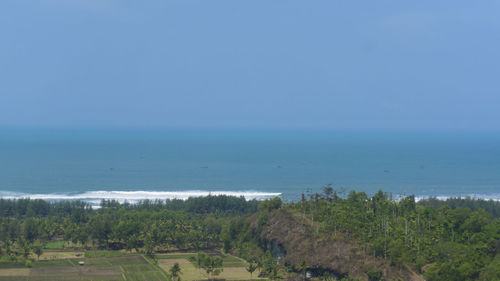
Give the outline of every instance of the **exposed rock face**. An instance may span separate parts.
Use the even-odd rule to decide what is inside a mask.
[[[276,239],[271,239],[273,240],[266,240],[266,249],[270,250],[271,253],[273,257],[281,261],[282,260],[284,260],[286,256],[286,251],[284,247],[280,244],[278,242]]]
[[[338,276],[343,276],[347,275],[356,276],[368,280],[366,273],[369,270],[381,271],[386,280],[399,280],[419,281],[424,280],[422,277],[406,269],[400,269],[390,265],[384,260],[367,255],[360,251],[355,241],[339,233],[334,237],[329,237],[325,238],[325,235],[316,234],[314,225],[308,220],[284,210],[279,210],[273,212],[261,229],[260,238],[276,258],[285,260],[287,264],[297,265],[304,261],[313,269],[318,269],[327,270]],[[256,223],[251,226],[256,227]]]

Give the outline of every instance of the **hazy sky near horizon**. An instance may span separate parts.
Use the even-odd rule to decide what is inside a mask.
[[[160,0],[137,1],[115,0],[1,0],[0,5],[0,126],[235,128],[392,129],[471,129],[500,130],[500,1],[449,1],[431,0],[415,1],[387,0],[367,1],[329,0],[307,1],[283,0],[172,1]]]

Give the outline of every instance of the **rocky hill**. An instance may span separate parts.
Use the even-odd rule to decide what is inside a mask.
[[[398,280],[421,281],[425,279],[408,268],[391,266],[387,260],[376,258],[360,250],[355,240],[345,234],[327,235],[319,233],[315,224],[301,215],[288,210],[280,209],[270,213],[266,222],[259,226],[257,216],[252,217],[251,225],[258,233],[262,246],[270,250],[275,258],[284,260],[287,264],[296,266],[305,261],[311,270],[327,271],[338,277],[347,276],[354,276],[369,281],[369,275],[381,275],[387,280]]]

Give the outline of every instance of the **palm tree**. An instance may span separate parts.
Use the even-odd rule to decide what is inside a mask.
[[[179,265],[180,264],[176,262],[170,269],[170,274],[173,281],[180,281],[180,276],[182,273],[181,269]]]
[[[214,278],[210,278],[219,275],[223,270],[223,259],[220,257],[212,257],[208,255],[206,255],[204,260],[203,261],[202,266],[205,270],[208,276],[209,280]]]
[[[257,268],[258,265],[256,263],[250,262],[252,263],[249,263],[247,267],[246,266],[246,270],[251,274],[251,280],[253,277],[253,273]]]
[[[324,194],[326,199],[329,201],[330,201],[330,196],[331,196],[333,192],[333,187],[332,189],[331,184],[328,184],[328,185],[322,188]]]
[[[43,253],[43,249],[41,245],[35,245],[33,248],[34,253],[37,255],[37,256],[38,261],[40,257]]]
[[[206,258],[207,254],[203,252],[198,252],[198,254],[194,256],[192,256],[188,259],[196,265],[198,269],[200,281],[201,279],[201,272],[200,270],[204,261]]]
[[[147,235],[144,240],[144,250],[146,255],[150,257],[153,257],[154,247],[154,243],[150,235]]]

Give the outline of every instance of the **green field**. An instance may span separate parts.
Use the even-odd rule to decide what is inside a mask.
[[[182,254],[174,253],[172,254],[164,254],[158,256],[158,265],[166,271],[168,271],[175,263],[179,263],[182,270],[181,279],[185,281],[203,280],[207,280],[207,277],[203,269],[198,269],[195,264],[189,261],[189,258],[195,255],[194,253],[186,253]],[[247,263],[243,260],[234,256],[226,255],[223,258],[223,262],[224,268],[222,273],[218,276],[216,278],[220,280],[245,280],[258,279],[259,271],[254,272],[253,279],[246,269]]]
[[[65,242],[63,241],[51,241],[53,242],[48,242],[45,246],[44,248],[47,249],[60,249],[64,248],[64,246]]]
[[[48,258],[33,262],[32,268],[28,268],[21,264],[0,264],[0,281],[8,280],[38,281],[81,281],[85,280],[100,281],[110,281],[169,280],[167,273],[173,264],[177,263],[181,266],[182,272],[181,278],[185,281],[204,280],[208,279],[203,269],[199,269],[188,259],[196,253],[177,253],[157,255],[158,265],[141,255],[115,251],[93,251],[82,253],[63,251],[51,251]],[[224,271],[216,278],[226,280],[250,280],[251,276],[246,270],[246,262],[234,256],[223,255]],[[80,266],[78,261],[84,261],[86,265]],[[258,275],[258,271],[253,274],[254,280]],[[75,254],[81,255],[81,257],[73,258]]]
[[[12,268],[0,268],[0,281],[7,280],[51,281],[74,281],[90,280],[97,281],[118,281],[125,280],[129,281],[142,280],[167,280],[167,276],[163,270],[157,266],[152,264],[141,255],[130,255],[126,256],[111,256],[100,258],[64,259],[42,261],[33,263],[33,268],[16,267]],[[82,266],[78,265],[78,261],[84,261],[86,265]]]

